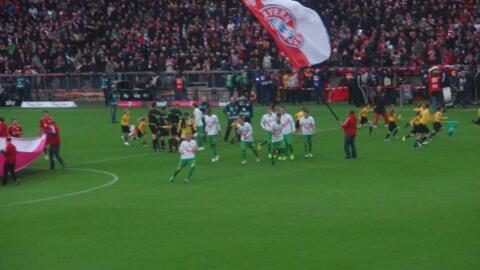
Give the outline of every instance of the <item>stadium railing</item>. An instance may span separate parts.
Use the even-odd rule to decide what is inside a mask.
[[[116,82],[125,81],[134,88],[143,89],[150,87],[154,92],[157,98],[169,97],[173,87],[173,81],[178,72],[127,72],[105,73],[59,73],[37,74],[0,74],[0,99],[18,95],[16,85],[17,78],[24,76],[27,80],[25,99],[37,101],[47,100],[49,101],[74,99],[93,100],[100,99],[104,96],[101,87],[101,76],[107,76],[111,79],[113,86]],[[198,96],[202,91],[209,92],[209,96],[213,95],[215,100],[223,100],[228,99],[228,91],[225,87],[227,75],[233,71],[183,71],[182,76],[187,80],[188,91],[192,94]],[[421,90],[423,85],[421,75],[421,69],[417,67],[392,67],[388,68],[394,76],[392,84],[401,97],[411,95],[410,90]],[[338,86],[348,73],[359,73],[370,72],[372,68],[342,67],[332,67],[328,69],[329,86]],[[475,91],[475,101],[479,99]]]

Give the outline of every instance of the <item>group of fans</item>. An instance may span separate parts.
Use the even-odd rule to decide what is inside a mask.
[[[5,156],[3,181],[3,185],[6,185],[8,180],[9,174],[17,184],[21,183],[16,175],[15,170],[17,159],[17,148],[12,142],[12,138],[21,138],[23,134],[23,129],[16,119],[12,119],[11,124],[7,125],[3,117],[0,117],[0,138],[6,138],[6,147],[0,151]],[[45,135],[47,141],[44,150],[44,155],[46,160],[50,160],[50,169],[55,170],[55,158],[63,168],[66,164],[60,155],[60,128],[54,120],[49,114],[48,111],[44,111],[42,117],[39,122],[40,131],[40,135]]]

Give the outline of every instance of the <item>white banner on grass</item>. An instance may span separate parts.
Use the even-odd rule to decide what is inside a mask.
[[[21,105],[22,108],[76,108],[77,106],[75,102],[73,101],[54,102],[50,101],[33,102],[29,101],[23,101]]]

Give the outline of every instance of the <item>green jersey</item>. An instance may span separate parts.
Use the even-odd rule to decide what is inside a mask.
[[[240,107],[238,103],[231,103],[231,102],[226,105],[224,110],[229,120],[235,120],[239,118],[240,112]]]

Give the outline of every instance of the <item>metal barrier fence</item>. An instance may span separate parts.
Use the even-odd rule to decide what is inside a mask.
[[[21,98],[36,101],[49,100],[47,101],[61,100],[63,96],[73,93],[78,94],[78,98],[91,99],[101,99],[102,95],[101,82],[101,76],[108,76],[113,82],[120,81],[126,81],[135,88],[143,89],[147,87],[153,87],[156,97],[163,97],[162,93],[171,92],[176,72],[171,72],[155,73],[153,72],[129,72],[125,73],[116,73],[106,74],[102,73],[42,74],[29,75],[7,74],[0,74],[0,97],[15,93],[17,78],[22,77],[26,78],[27,83],[26,92]],[[204,91],[213,92],[216,96],[216,100],[223,100],[228,99],[229,93],[225,86],[227,75],[231,73],[230,71],[187,71],[182,73],[188,83],[188,90],[195,92]],[[392,85],[422,85],[422,81],[419,68],[392,68],[393,76]],[[330,68],[328,72],[329,81],[331,86],[338,86],[347,73],[362,71],[367,69],[349,68]],[[479,99],[477,93],[475,93],[475,100]],[[367,84],[363,87],[369,87]],[[402,91],[400,87],[397,90]]]

